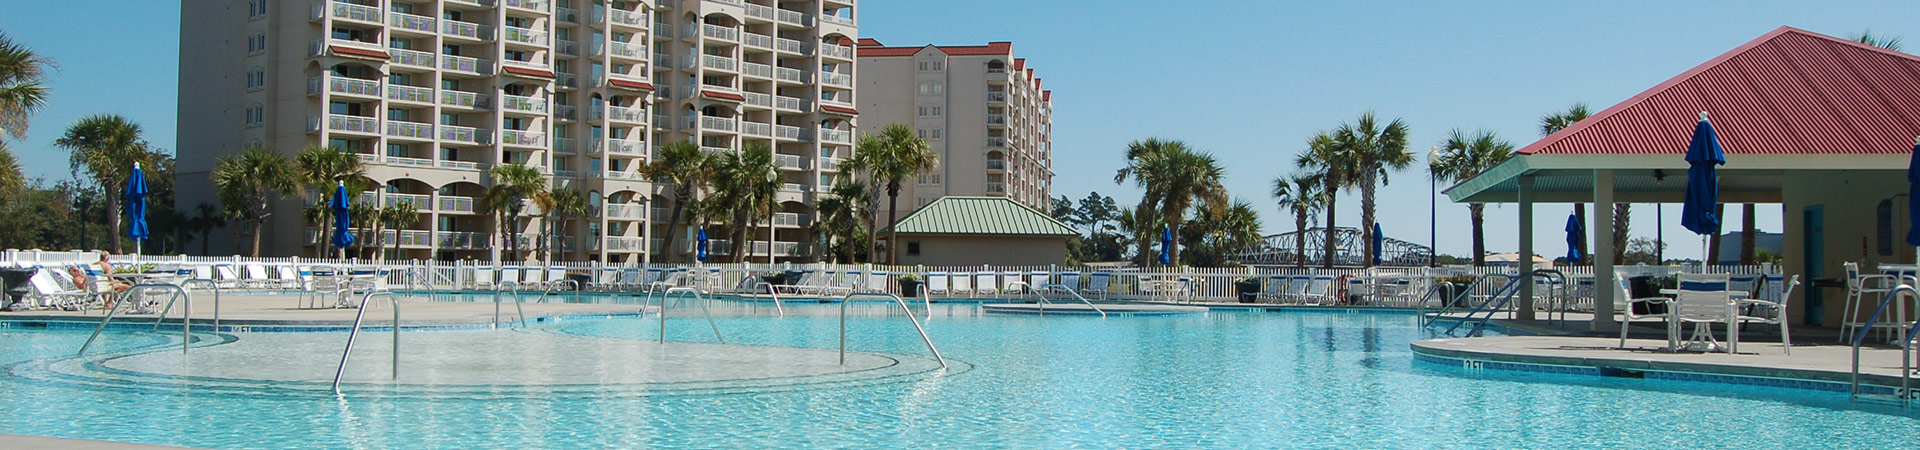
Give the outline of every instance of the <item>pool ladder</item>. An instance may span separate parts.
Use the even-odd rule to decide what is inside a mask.
[[[341,394],[340,383],[346,366],[349,360],[355,339],[361,328],[367,304],[376,296],[385,297],[392,307],[394,316],[391,326],[392,330],[393,341],[391,361],[392,379],[397,380],[398,368],[398,354],[400,347],[400,307],[395,296],[391,291],[383,289],[376,289],[365,294],[358,306],[355,319],[350,332],[332,383],[332,390],[337,395]]]
[[[1906,325],[1907,333],[1896,343],[1902,354],[1902,363],[1900,371],[1901,385],[1894,395],[1904,404],[1910,403],[1917,391],[1910,385],[1914,372],[1914,355],[1916,334],[1920,332],[1920,319],[1916,319],[1913,323]],[[1889,291],[1860,329],[1866,330],[1871,328],[1895,299],[1903,296],[1915,300],[1916,306],[1920,306],[1920,293],[1912,284],[1902,284]],[[1852,338],[1851,393],[1852,398],[1858,398],[1860,394],[1859,382],[1860,370],[1860,350],[1866,338],[1870,333],[1854,333]]]
[[[711,313],[710,306],[711,299],[698,289],[690,287],[674,287],[667,290],[662,294],[658,312],[659,318],[659,342],[665,344],[667,331],[666,322],[667,300],[675,294],[690,294],[696,301],[700,302],[703,311],[718,342],[725,343],[723,338]],[[688,295],[682,295],[683,299]]]
[[[1547,289],[1547,305],[1558,305],[1561,310],[1560,324],[1564,326],[1565,312],[1566,276],[1561,272],[1550,269],[1540,269],[1515,277],[1498,274],[1484,275],[1469,287],[1468,293],[1479,286],[1482,281],[1494,276],[1508,277],[1508,281],[1491,296],[1471,310],[1443,333],[1451,337],[1463,324],[1474,323],[1474,327],[1466,336],[1478,336],[1496,313],[1511,306],[1521,290],[1523,283],[1534,283],[1536,277],[1549,282]],[[1451,304],[1428,322],[1430,324],[1451,309]],[[1476,321],[1475,316],[1483,311],[1487,313]],[[1547,319],[1552,320],[1552,309],[1549,309]]]
[[[842,308],[840,314],[840,337],[839,360],[841,365],[845,365],[846,347],[846,316],[847,308],[852,299],[859,297],[884,298],[893,300],[905,314],[907,318],[921,337],[944,371],[948,365],[931,340],[919,321],[901,297],[890,293],[852,293],[843,297],[841,301]]]
[[[183,307],[184,311],[181,319],[182,331],[182,350],[184,354],[189,350],[191,341],[191,311],[192,299],[180,285],[161,283],[148,283],[133,286],[124,293],[114,307],[109,310],[103,319],[80,349],[76,352],[75,357],[84,355],[86,351],[113,319],[120,310],[136,303],[135,295],[141,291],[156,290],[173,291],[165,307],[152,323],[155,332],[165,319],[165,313],[171,309],[174,301],[184,297],[188,298]],[[216,305],[216,316],[218,310]]]
[[[1054,283],[1042,286],[1037,290],[1031,289],[1027,292],[1037,298],[1041,313],[1044,314],[1044,306],[1052,303],[1047,298],[1045,293],[1052,292],[1055,290],[1065,291],[1081,302],[1100,314],[1102,318],[1107,317],[1107,313],[1074,290],[1062,284]]]

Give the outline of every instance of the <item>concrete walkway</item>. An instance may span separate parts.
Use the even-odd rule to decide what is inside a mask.
[[[0,434],[0,447],[12,450],[146,450],[184,449],[187,447],[180,447],[82,439],[75,439],[35,436]]]
[[[221,296],[218,307],[222,325],[255,326],[350,326],[358,310],[351,308],[302,308],[299,295],[244,294],[228,293]],[[398,296],[403,325],[452,325],[491,323],[495,316],[496,306],[493,302],[426,301],[425,297],[410,297]],[[562,298],[549,298],[549,303],[525,303],[521,305],[530,321],[545,317],[577,315],[638,314],[655,309],[637,304],[622,304],[558,303]],[[99,321],[106,312],[99,310],[86,311],[35,310],[22,312],[0,312],[0,320]],[[197,293],[192,296],[194,325],[209,324],[216,313],[212,294]],[[364,323],[385,325],[393,320],[386,299],[375,298],[370,304]],[[518,320],[511,297],[503,297],[498,309],[502,321]],[[130,314],[123,310],[114,320],[151,321],[157,314]],[[177,303],[168,318],[179,318],[185,305]]]

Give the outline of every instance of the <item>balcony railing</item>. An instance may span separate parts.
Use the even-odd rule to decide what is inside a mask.
[[[503,4],[507,6],[538,11],[547,12],[552,11],[552,3],[548,0],[504,0]]]
[[[1006,93],[1004,92],[989,91],[986,95],[989,102],[1006,102]]]
[[[572,153],[578,150],[577,149],[574,139],[571,138],[556,137],[551,138],[553,150],[558,153]]]
[[[436,32],[436,19],[429,17],[403,13],[394,12],[389,14],[389,19],[388,24],[393,27],[399,29],[418,31],[426,33],[432,33]]]
[[[786,52],[800,54],[806,54],[806,47],[804,43],[797,40],[782,38],[775,38],[775,49],[781,52]]]
[[[700,127],[707,130],[730,131],[728,132],[736,131],[736,119],[719,117],[703,116],[700,119]]]
[[[548,100],[529,97],[506,95],[502,95],[502,109],[507,111],[522,112],[536,114],[543,114],[547,113],[549,105]]]
[[[775,213],[773,217],[773,225],[783,227],[794,227],[801,226],[801,215],[796,213]]]
[[[610,106],[606,110],[607,119],[610,120],[637,123],[645,122],[646,114],[644,109],[628,107]]]
[[[775,68],[775,78],[779,80],[803,83],[805,82],[804,72],[798,69],[782,67]]]
[[[539,46],[546,46],[548,42],[548,33],[543,30],[538,30],[509,26],[502,27],[504,41],[529,44]]]
[[[617,9],[610,9],[608,18],[610,22],[635,27],[640,27],[647,23],[647,14],[642,12],[635,12]]]
[[[986,123],[990,124],[1001,125],[1006,124],[1006,116],[1003,114],[993,114],[989,113],[986,118]]]
[[[605,151],[610,154],[616,155],[633,156],[646,156],[645,150],[646,146],[644,141],[613,138],[605,140]]]
[[[800,98],[781,96],[775,96],[775,107],[783,110],[800,111],[804,111],[804,101]]]
[[[340,19],[348,19],[376,23],[382,23],[383,17],[379,8],[371,6],[350,3],[339,1],[333,1],[330,9],[332,17]]]
[[[434,99],[433,90],[429,88],[400,85],[388,85],[386,89],[386,97],[391,100],[405,101],[423,103],[432,103]]]
[[[490,246],[490,234],[471,232],[435,232],[435,239],[437,243],[437,248],[444,249],[484,249]]]
[[[491,96],[470,92],[450,90],[442,90],[440,96],[441,104],[451,106],[457,106],[474,108],[479,109],[491,109]]]
[[[823,22],[833,23],[850,26],[854,26],[855,22],[853,18],[840,17],[835,15],[823,14],[817,17]]]
[[[607,251],[622,252],[642,252],[647,250],[644,244],[646,243],[645,238],[631,237],[616,237],[607,237]]]
[[[472,73],[474,74],[489,75],[492,73],[492,61],[468,57],[448,55],[442,55],[440,68],[447,70]]]
[[[988,182],[986,191],[991,194],[1005,194],[1006,191],[1004,183],[998,182]]]
[[[740,62],[740,72],[744,75],[762,78],[773,78],[774,71],[772,66],[763,64],[748,62]]]
[[[810,15],[802,12],[783,9],[776,9],[776,17],[779,22],[803,26],[803,27],[812,27],[812,19]]]
[[[556,72],[556,83],[560,86],[570,88],[577,88],[579,87],[577,74],[564,72]]]
[[[702,146],[699,149],[703,152],[714,155],[724,155],[733,151],[724,147]]]
[[[837,171],[842,162],[842,160],[838,158],[820,158],[817,160],[822,171]]]
[[[805,140],[803,128],[795,126],[781,125],[774,125],[774,136],[779,139],[792,140]]]
[[[438,166],[444,169],[467,170],[477,170],[481,168],[479,163],[469,161],[447,160],[442,160],[438,162]]]
[[[539,147],[543,148],[547,147],[547,136],[543,133],[521,130],[508,129],[501,131],[501,143],[504,145],[510,145],[528,147]]]
[[[851,60],[853,56],[853,51],[851,47],[831,44],[823,44],[819,46],[822,55],[828,57]]]
[[[734,27],[728,27],[711,24],[702,24],[701,31],[702,35],[706,38],[727,41],[737,41],[739,37],[739,29]]]
[[[555,14],[558,20],[570,23],[580,23],[580,19],[579,10],[572,8],[560,7],[555,10]]]
[[[454,20],[441,20],[442,25],[441,30],[443,34],[451,36],[462,37],[484,41],[491,41],[493,33],[492,27],[485,25]]]
[[[780,190],[787,192],[805,192],[805,187],[803,184],[795,183],[783,183]]]
[[[820,128],[818,136],[822,142],[849,144],[853,141],[851,137],[852,133],[848,131],[839,130],[828,128]]]
[[[643,215],[644,209],[644,205],[630,204],[614,204],[610,203],[604,205],[604,217],[612,219],[641,220],[646,219]]]
[[[424,194],[415,194],[393,193],[389,192],[384,194],[383,206],[393,206],[402,203],[412,203],[417,210],[424,211],[429,210],[432,206],[431,196]]]
[[[1002,171],[1006,170],[1006,161],[1001,159],[990,159],[986,161],[988,170]]]
[[[775,8],[769,6],[753,4],[744,5],[747,17],[762,19],[770,21],[776,20]]]
[[[636,43],[610,42],[606,46],[612,55],[625,58],[646,60],[647,46],[643,43]],[[601,54],[597,43],[593,55],[597,56]]]
[[[729,57],[703,54],[701,57],[702,66],[708,69],[731,71],[736,71],[736,60]]]
[[[768,94],[752,92],[742,92],[741,95],[745,98],[744,103],[750,105],[771,108],[773,107],[773,96]]]
[[[746,121],[740,122],[740,129],[742,134],[755,136],[770,137],[773,132],[771,124]]]
[[[991,147],[1006,147],[1006,138],[1002,137],[994,136],[990,136],[986,138],[986,146]]]
[[[561,120],[578,120],[577,107],[572,105],[554,105],[554,118]]]
[[[475,207],[475,199],[471,197],[441,195],[438,200],[439,204],[439,210],[442,212],[473,212]]]
[[[490,133],[475,128],[450,125],[441,125],[441,140],[474,144],[486,144],[490,143]]]
[[[648,181],[644,174],[638,172],[618,171],[607,171],[604,176],[605,178],[618,180],[637,181]]]
[[[433,67],[435,60],[435,54],[426,52],[401,49],[390,49],[388,51],[392,63],[399,64],[423,67]]]
[[[773,155],[774,163],[779,167],[783,169],[798,170],[805,170],[805,161],[800,155],[778,154]]]
[[[327,129],[334,131],[343,131],[375,134],[379,133],[377,119],[372,117],[331,114],[327,116]]]
[[[329,75],[309,78],[308,92],[311,95],[320,93],[323,83],[328,93],[343,94],[379,97],[381,90],[381,83],[376,80],[366,80]]]
[[[393,120],[388,120],[387,125],[386,134],[390,136],[431,140],[435,137],[432,123],[422,123]]]
[[[746,46],[756,48],[771,50],[775,48],[775,38],[771,36],[747,32],[742,34],[741,43]]]

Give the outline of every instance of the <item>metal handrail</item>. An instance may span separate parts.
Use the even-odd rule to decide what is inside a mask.
[[[1547,279],[1548,283],[1547,294],[1549,298],[1548,304],[1557,306],[1560,312],[1559,326],[1564,327],[1566,310],[1571,299],[1569,280],[1563,272],[1553,269],[1537,269],[1531,273]],[[1548,318],[1551,322],[1553,310],[1549,309]],[[1559,288],[1555,289],[1554,279],[1557,279]]]
[[[666,340],[666,301],[675,293],[692,294],[695,300],[700,302],[704,313],[718,341],[725,344],[724,339],[719,331],[710,311],[710,301],[700,290],[689,287],[674,287],[662,294],[659,307],[660,343],[664,344]]]
[[[367,305],[374,296],[385,296],[389,301],[394,313],[392,327],[393,341],[391,366],[393,379],[397,380],[400,343],[400,308],[396,297],[389,290],[375,290],[367,293],[359,304],[354,323],[350,333],[332,384],[332,389],[336,395],[340,394],[339,386],[355,340],[360,329]]]
[[[903,311],[916,330],[921,336],[931,352],[940,364],[943,370],[948,368],[943,356],[939,352],[916,317],[912,314],[910,309],[901,297],[890,293],[852,293],[843,297],[841,302],[842,308],[840,315],[840,340],[839,361],[841,365],[845,365],[846,345],[846,313],[848,305],[854,297],[872,297],[889,298],[895,301]]]
[[[185,354],[190,347],[191,338],[190,333],[191,299],[180,286],[172,284],[162,284],[151,283],[135,285],[122,294],[121,298],[106,315],[87,340],[74,356],[82,356],[104,329],[113,319],[120,309],[133,303],[132,298],[135,293],[147,289],[169,289],[175,292],[174,296],[169,298],[169,309],[173,300],[186,295],[189,299],[185,306],[186,314],[182,320],[182,327],[183,339],[182,350]],[[155,318],[155,331],[163,318]]]
[[[495,284],[493,291],[494,314],[493,321],[493,325],[496,329],[499,325],[501,312],[500,305],[500,295],[501,291],[510,285],[512,289],[517,314],[522,327],[526,326],[523,304],[523,300],[519,293],[519,283],[506,281]]]
[[[544,303],[545,299],[557,289],[565,285],[570,285],[572,288],[574,303],[579,303],[580,295],[580,284],[576,281],[568,279],[565,280],[551,281],[545,284],[545,288],[537,302]]]
[[[1915,299],[1920,304],[1920,292],[1912,285],[1903,283],[1889,291],[1860,329],[1864,330],[1869,329],[1881,316],[1892,301],[1901,294],[1905,294]],[[1911,346],[1915,333],[1911,329],[1899,344],[1903,355],[1901,374],[1902,387],[1898,393],[1901,398],[1906,398],[1910,391],[1910,382],[1912,369]],[[1851,397],[1857,398],[1859,394],[1860,350],[1868,333],[1856,333],[1851,344],[1852,350],[1851,381]],[[1915,324],[1920,324],[1920,320],[1916,320]],[[1920,328],[1909,327],[1918,330]]]
[[[1430,325],[1439,318],[1444,316],[1452,310],[1456,304],[1459,304],[1462,299],[1467,298],[1481,286],[1487,279],[1497,277],[1505,279],[1507,283],[1511,283],[1512,279],[1517,275],[1502,273],[1486,273],[1477,278],[1452,299],[1448,299],[1443,308],[1430,317],[1422,319],[1426,321],[1423,325]]]
[[[215,331],[218,331],[220,324],[220,307],[221,289],[216,281],[211,280],[201,279],[189,279],[181,280],[178,284],[184,291],[189,284],[204,284],[212,289],[214,302],[213,325]],[[164,319],[164,310],[161,315]]]
[[[1510,279],[1508,283],[1500,289],[1495,291],[1494,295],[1470,311],[1459,321],[1454,323],[1445,333],[1450,336],[1461,326],[1469,322],[1473,322],[1473,316],[1483,310],[1487,310],[1487,316],[1479,321],[1482,326],[1489,321],[1500,309],[1505,308],[1520,291],[1524,283],[1533,283],[1533,277],[1547,275],[1564,275],[1557,271],[1549,269],[1538,269]]]
[[[776,290],[772,284],[764,281],[760,281],[755,283],[753,290],[758,291],[764,286],[775,303],[777,310],[781,318],[785,316],[783,304]]]
[[[1054,283],[1043,285],[1040,291],[1029,290],[1029,293],[1034,295],[1039,301],[1038,303],[1040,311],[1044,315],[1044,306],[1051,303],[1042,292],[1051,292],[1055,289],[1064,290],[1100,314],[1102,318],[1107,317],[1107,313],[1093,304],[1083,296],[1073,290],[1068,288],[1064,284]]]

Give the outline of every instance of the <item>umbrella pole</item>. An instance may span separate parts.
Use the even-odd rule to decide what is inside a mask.
[[[1702,264],[1702,274],[1709,273],[1710,257],[1708,254],[1710,252],[1709,241],[1709,237],[1706,235],[1701,235],[1702,245],[1702,251],[1703,257],[1701,262]]]

